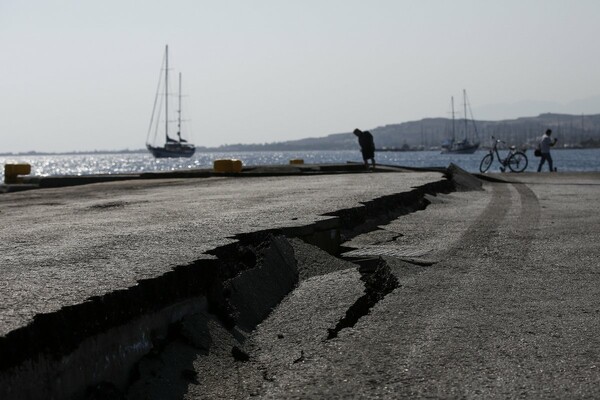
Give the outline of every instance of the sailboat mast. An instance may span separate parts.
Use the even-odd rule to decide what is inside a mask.
[[[467,118],[467,106],[466,95],[466,91],[467,90],[463,89],[463,93],[464,109],[464,115],[465,133],[465,140],[467,137],[467,131],[468,127]]]
[[[452,95],[451,99],[452,117],[452,138],[454,142],[455,136],[455,117],[454,104],[454,100]]]
[[[178,134],[179,140],[181,143],[181,72],[179,72],[179,79],[178,106]]]
[[[165,52],[165,133],[166,139],[165,137],[165,142],[168,142],[168,137],[169,139],[168,132],[168,86],[168,45],[166,45]]]

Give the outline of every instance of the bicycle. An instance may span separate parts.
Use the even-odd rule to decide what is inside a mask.
[[[515,146],[510,146],[509,154],[503,159],[501,158],[497,148],[498,143],[506,143],[496,139],[492,149],[490,149],[488,154],[484,156],[480,164],[480,172],[485,173],[490,167],[494,159],[494,152],[501,166],[500,170],[505,173],[507,165],[512,172],[523,172],[527,167],[528,163],[528,159],[524,152],[516,150]],[[496,138],[492,137],[493,141]]]

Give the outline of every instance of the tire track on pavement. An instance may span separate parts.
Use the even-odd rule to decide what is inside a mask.
[[[402,366],[408,386],[400,388],[401,393],[439,395],[457,391],[462,396],[478,395],[477,391],[491,385],[487,380],[496,375],[497,369],[487,370],[486,353],[496,333],[502,335],[502,317],[498,312],[497,302],[512,285],[510,270],[523,265],[519,260],[527,257],[534,237],[536,224],[539,217],[539,204],[534,193],[526,185],[491,184],[491,199],[484,211],[461,237],[459,241],[440,257],[444,260],[429,274],[423,274],[421,284],[428,288],[419,292],[434,291],[428,294],[432,301],[427,310],[418,310],[420,332],[414,337]],[[468,383],[458,383],[473,371],[478,370]],[[520,242],[519,251],[512,252],[515,240]],[[432,285],[425,281],[438,282]]]
[[[491,199],[482,213],[454,245],[438,256],[447,262],[453,260],[465,258],[471,258],[478,247],[483,251],[487,251],[487,246],[494,236],[498,234],[498,228],[502,222],[506,217],[512,203],[511,198],[510,191],[507,185],[501,184],[491,184]]]

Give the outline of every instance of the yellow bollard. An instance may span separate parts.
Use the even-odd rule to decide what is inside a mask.
[[[235,159],[221,159],[213,161],[213,165],[214,171],[217,172],[240,173],[242,170],[242,161]]]
[[[291,159],[289,162],[290,165],[295,165],[304,164],[304,160],[302,159]]]
[[[22,178],[19,178],[18,175],[27,175],[31,173],[31,165],[23,163],[24,164],[5,164],[4,169],[4,182],[7,184],[22,183]]]

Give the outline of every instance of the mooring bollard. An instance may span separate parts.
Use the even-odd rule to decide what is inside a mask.
[[[243,165],[241,160],[233,159],[220,159],[213,162],[213,167],[215,172],[239,173],[243,170],[242,169]]]
[[[11,184],[22,183],[22,178],[19,177],[19,175],[27,175],[31,173],[31,164],[21,163],[23,164],[5,164],[4,169],[4,182],[7,184]]]

